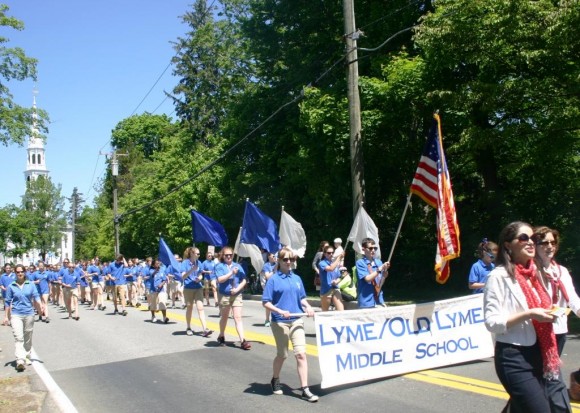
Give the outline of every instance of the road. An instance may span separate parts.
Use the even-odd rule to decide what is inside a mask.
[[[110,301],[106,311],[91,311],[82,305],[79,321],[65,319],[66,314],[52,309],[51,324],[36,323],[34,335],[35,365],[47,372],[78,412],[150,412],[167,411],[172,413],[198,411],[275,411],[283,413],[300,411],[367,412],[389,411],[422,412],[500,412],[507,397],[495,375],[492,359],[373,381],[324,389],[319,388],[321,379],[316,353],[314,325],[312,319],[306,319],[306,330],[309,347],[309,379],[311,390],[321,396],[318,403],[310,404],[300,399],[295,361],[290,357],[285,364],[281,376],[284,396],[272,396],[269,382],[275,349],[270,329],[263,326],[264,311],[259,302],[246,300],[244,304],[244,320],[246,336],[253,346],[251,351],[241,350],[231,319],[226,332],[227,347],[217,347],[217,332],[207,339],[199,335],[189,336],[185,334],[184,309],[169,310],[170,323],[166,324],[151,324],[149,312],[131,308],[128,316],[113,315]],[[580,339],[570,335],[563,358],[564,376],[568,382],[570,372],[580,367]],[[205,307],[210,328],[218,331],[218,310],[213,307]],[[14,375],[12,365],[3,363],[1,377]],[[0,327],[0,339],[5,344],[10,328]],[[9,359],[13,350],[4,344],[3,359]],[[52,410],[44,408],[43,412],[58,411],[58,403],[51,401]],[[194,330],[201,331],[194,312]],[[35,374],[30,367],[25,374]],[[573,411],[580,412],[580,403]]]

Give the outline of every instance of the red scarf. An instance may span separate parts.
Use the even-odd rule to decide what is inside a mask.
[[[532,260],[527,268],[519,264],[515,265],[515,276],[525,296],[529,308],[541,308],[550,309],[552,306],[551,300],[547,292],[540,282],[536,273],[536,268]],[[533,325],[538,339],[542,356],[544,377],[550,379],[557,378],[559,374],[560,359],[558,353],[556,341],[552,323],[532,320]],[[527,280],[530,280],[532,287],[528,284]]]
[[[550,283],[552,288],[552,298],[553,304],[558,304],[559,300],[559,292],[561,292],[564,298],[567,303],[569,302],[569,297],[566,290],[564,285],[561,281],[561,269],[559,265],[553,260],[552,260],[548,267],[543,269],[543,272]]]

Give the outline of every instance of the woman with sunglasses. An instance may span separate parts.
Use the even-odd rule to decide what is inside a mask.
[[[5,304],[6,315],[11,321],[12,328],[15,341],[16,370],[20,372],[25,370],[25,364],[31,364],[30,354],[32,346],[32,340],[34,321],[34,307],[38,312],[38,314],[42,314],[42,309],[40,296],[35,285],[26,279],[25,267],[19,263],[15,267],[16,279],[8,287],[6,291]]]
[[[557,342],[559,355],[561,355],[566,341],[566,334],[568,333],[567,316],[567,312],[563,310],[569,307],[575,314],[580,316],[580,299],[576,291],[571,277],[567,269],[556,262],[554,258],[558,250],[559,242],[559,231],[543,226],[534,228],[533,239],[536,245],[536,253],[535,257],[536,265],[541,275],[541,280],[549,295],[551,297],[553,306],[562,309],[553,324]]]
[[[323,250],[323,257],[319,264],[319,271],[321,283],[320,289],[321,305],[322,311],[328,311],[331,303],[332,303],[336,310],[341,311],[345,309],[342,301],[340,290],[338,285],[340,281],[340,264],[344,259],[345,253],[344,249],[341,254],[334,256],[334,247],[330,246],[326,246]]]
[[[383,297],[382,288],[384,281],[388,275],[388,270],[390,266],[389,262],[384,263],[379,259],[375,257],[377,248],[373,239],[369,238],[364,238],[361,243],[363,250],[364,256],[356,262],[356,266],[357,276],[359,280],[358,287],[358,302],[359,308],[372,308],[385,305]]]
[[[291,314],[300,314],[304,312],[311,318],[315,313],[307,301],[304,286],[300,277],[292,271],[292,266],[295,260],[294,254],[290,249],[285,247],[278,252],[278,263],[274,273],[266,284],[262,299],[263,306],[271,312],[272,321],[270,326],[276,342],[277,354],[273,362],[273,375],[271,383],[273,393],[279,395],[283,393],[279,378],[283,364],[288,356],[288,343],[292,342],[293,350],[297,363],[298,375],[302,392],[302,399],[312,402],[318,401],[318,397],[310,392],[308,385],[308,367],[306,355],[306,342],[304,328],[304,323],[301,317]]]
[[[497,266],[490,274],[484,289],[484,315],[486,328],[495,335],[495,369],[500,381],[510,396],[508,403],[504,411],[534,413],[557,412],[567,412],[571,411],[568,393],[565,385],[561,379],[560,360],[553,328],[554,318],[551,300],[539,277],[534,263],[535,245],[532,239],[533,231],[529,224],[522,222],[513,222],[502,230],[499,237],[499,252],[497,258]]]
[[[242,350],[251,350],[251,344],[244,339],[244,330],[242,316],[242,309],[243,305],[242,296],[242,292],[247,282],[246,275],[243,268],[240,264],[233,262],[233,251],[231,247],[227,246],[221,250],[220,257],[220,263],[215,266],[215,273],[219,284],[220,304],[220,332],[217,340],[220,346],[225,346],[225,332],[230,312],[232,311],[236,329],[241,343]]]
[[[470,271],[468,279],[468,288],[471,289],[473,294],[482,293],[489,274],[495,267],[494,261],[498,251],[498,247],[495,243],[484,238],[477,247],[478,261],[473,264]]]

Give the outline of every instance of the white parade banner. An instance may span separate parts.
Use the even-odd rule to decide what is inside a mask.
[[[468,296],[422,304],[348,311],[316,313],[315,322],[319,360],[322,379],[321,387],[325,388],[350,383],[397,375],[491,357],[494,353],[494,345],[491,334],[485,329],[483,309],[483,293]]]

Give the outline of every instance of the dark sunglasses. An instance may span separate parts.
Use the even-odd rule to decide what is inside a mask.
[[[285,262],[294,262],[295,260],[295,258],[289,258],[288,257],[280,259]]]
[[[366,247],[366,249],[368,249],[370,251],[376,251],[378,249],[375,245],[374,247]]]
[[[232,254],[224,254],[224,257],[229,258],[227,257],[231,257],[234,255]]]
[[[553,246],[557,246],[557,242],[555,241],[541,241],[537,243],[537,245],[546,246],[550,245]]]
[[[333,251],[326,251],[325,254],[332,254],[335,252]]]
[[[526,243],[530,241],[531,237],[528,235],[524,233],[523,233],[519,235],[515,238],[521,243]]]
[[[24,271],[15,271],[15,273],[24,273]]]

